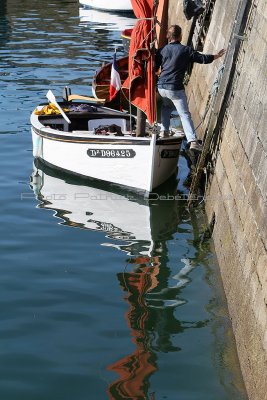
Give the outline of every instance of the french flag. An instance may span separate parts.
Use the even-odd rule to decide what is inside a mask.
[[[110,100],[112,100],[116,95],[119,90],[120,90],[121,86],[121,81],[116,61],[116,50],[114,53],[112,66],[111,70],[110,89]]]

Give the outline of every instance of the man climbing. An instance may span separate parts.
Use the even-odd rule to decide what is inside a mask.
[[[169,137],[170,116],[172,110],[176,108],[180,118],[187,140],[190,144],[190,149],[197,152],[201,152],[202,148],[197,139],[192,119],[189,111],[183,83],[184,77],[188,64],[192,62],[207,64],[212,62],[225,54],[226,50],[223,49],[214,55],[202,54],[194,50],[190,47],[181,44],[182,36],[182,31],[179,25],[172,25],[168,30],[167,36],[170,43],[157,51],[156,58],[156,72],[161,66],[161,71],[158,82],[158,91],[162,98],[162,106],[161,115],[162,129],[161,136],[165,137]]]

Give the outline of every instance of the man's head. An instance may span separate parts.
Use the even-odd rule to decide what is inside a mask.
[[[181,41],[182,37],[182,30],[180,26],[178,25],[171,25],[168,30],[167,37],[169,41],[174,41],[178,40]]]

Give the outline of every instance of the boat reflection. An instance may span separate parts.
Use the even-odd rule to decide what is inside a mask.
[[[31,176],[31,187],[40,203],[37,207],[55,210],[55,217],[61,218],[60,224],[90,230],[106,232],[106,238],[110,239],[108,243],[103,243],[104,246],[112,246],[126,252],[128,254],[138,256],[142,255],[151,256],[154,246],[158,241],[171,239],[173,233],[177,232],[177,226],[182,208],[177,208],[177,202],[173,200],[167,201],[160,201],[160,192],[152,193],[152,200],[148,200],[141,195],[119,189],[114,186],[97,183],[93,181],[89,184],[85,181],[56,171],[43,165],[40,161],[35,160],[38,165],[38,169],[34,164],[34,170]],[[177,182],[175,179],[170,183],[171,199],[176,189]]]
[[[61,223],[69,226],[106,232],[107,246],[113,246],[127,254],[126,265],[123,271],[117,274],[119,285],[125,294],[122,298],[128,303],[129,309],[125,316],[134,343],[136,347],[133,352],[106,368],[118,374],[119,378],[110,384],[107,389],[108,397],[113,400],[126,399],[156,399],[155,394],[149,392],[150,385],[149,380],[152,374],[158,370],[157,361],[159,353],[177,352],[181,349],[173,344],[173,336],[187,329],[203,327],[208,321],[179,321],[175,315],[176,308],[186,303],[186,299],[182,298],[181,290],[190,282],[189,274],[197,266],[194,261],[186,258],[180,260],[183,266],[174,277],[169,267],[167,240],[171,240],[176,232],[181,221],[186,218],[186,207],[175,199],[177,182],[175,181],[168,201],[160,200],[160,193],[154,193],[153,200],[149,200],[124,192],[104,190],[99,184],[89,185],[82,182],[77,183],[73,178],[56,174],[54,171],[40,164],[39,169],[35,167],[31,178],[31,186],[40,203],[37,207],[56,210],[55,216],[61,218]]]
[[[128,265],[132,267],[130,272],[122,272],[117,275],[121,289],[127,294],[122,298],[130,305],[125,317],[136,347],[134,352],[111,365],[107,368],[121,377],[109,386],[107,391],[111,400],[126,399],[156,399],[155,393],[149,393],[149,378],[158,369],[157,362],[157,353],[163,353],[176,352],[182,349],[172,344],[172,338],[176,334],[183,332],[187,329],[204,327],[208,321],[179,321],[174,314],[177,307],[186,303],[185,299],[181,298],[181,290],[190,280],[188,275],[195,266],[186,259],[182,260],[185,265],[176,276],[172,278],[177,280],[177,285],[169,287],[169,280],[171,272],[167,265],[168,261],[166,244],[162,240],[158,247],[153,249],[153,257],[133,257],[128,260]]]
[[[144,296],[158,284],[159,262],[157,257],[137,257],[131,260],[135,265],[134,272],[126,273],[119,273],[118,276],[121,288],[128,294],[122,299],[126,300],[130,307],[125,316],[127,323],[133,337],[133,341],[136,345],[135,351],[129,355],[109,366],[108,369],[118,374],[120,378],[108,386],[107,391],[110,399],[146,399],[148,394],[149,384],[149,377],[158,369],[156,364],[157,358],[155,353],[151,347],[151,338],[147,330],[147,321],[149,314],[149,310]]]

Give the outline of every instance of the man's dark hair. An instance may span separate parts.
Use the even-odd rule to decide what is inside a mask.
[[[177,40],[180,36],[182,32],[182,30],[180,26],[178,25],[171,25],[168,30],[168,39],[171,40]]]

